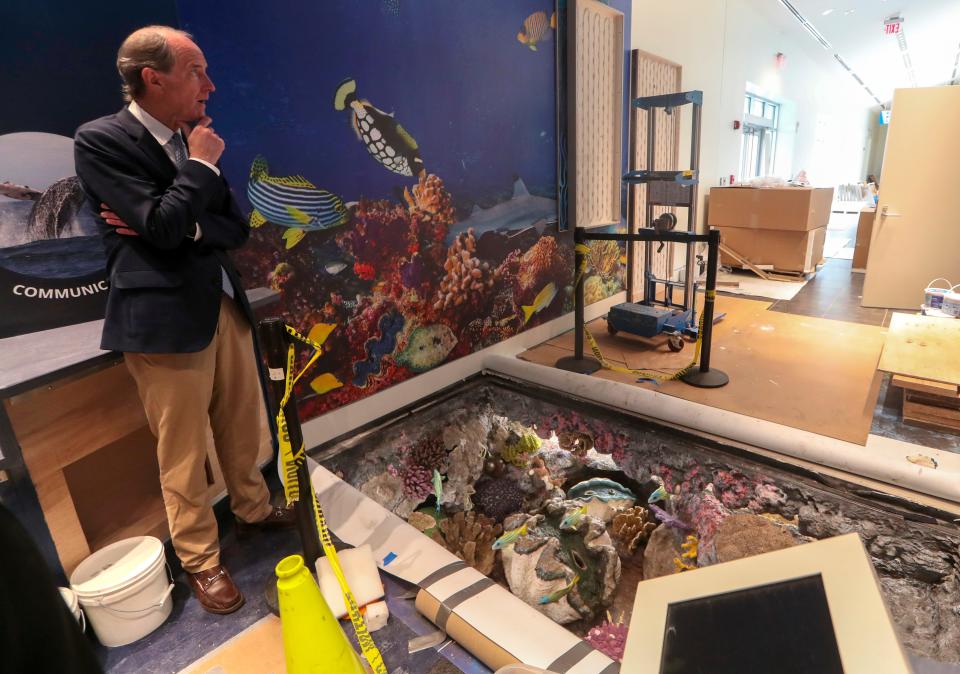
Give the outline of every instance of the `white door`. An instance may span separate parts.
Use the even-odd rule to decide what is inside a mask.
[[[880,181],[879,199],[869,252],[862,301],[862,306],[919,310],[927,283],[936,277],[944,277],[960,285],[960,85],[930,88],[900,89],[895,92]]]

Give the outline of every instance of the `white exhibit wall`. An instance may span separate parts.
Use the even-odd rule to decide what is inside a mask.
[[[816,43],[776,0],[695,0],[685,3],[664,3],[651,0],[634,0],[632,15],[632,46],[681,64],[684,88],[704,91],[701,151],[702,196],[731,175],[739,177],[742,130],[733,130],[733,120],[742,120],[744,95],[748,89],[782,104],[775,173],[787,179],[803,168],[815,185],[831,186],[864,178],[868,140],[868,110],[874,103],[833,58],[832,54]],[[682,127],[681,157],[688,157],[687,124]],[[784,54],[783,64],[778,67],[776,54]]]

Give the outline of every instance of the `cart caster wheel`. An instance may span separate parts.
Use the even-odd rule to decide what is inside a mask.
[[[669,349],[673,352],[680,352],[684,347],[685,343],[682,337],[677,335],[672,335],[668,337],[668,345]]]
[[[608,322],[607,325],[607,329],[608,333],[612,336],[614,336],[619,332],[618,329]]]

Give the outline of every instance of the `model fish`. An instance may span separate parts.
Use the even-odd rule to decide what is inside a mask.
[[[545,11],[538,11],[528,16],[524,21],[521,31],[517,33],[517,38],[520,43],[526,45],[533,51],[537,51],[536,45],[543,39],[549,28],[555,27],[555,17],[549,20]]]
[[[538,293],[531,305],[525,305],[521,307],[524,315],[524,324],[526,324],[535,313],[538,313],[549,306],[553,301],[557,293],[557,287],[554,282],[550,282]]]
[[[540,598],[538,604],[544,605],[556,602],[568,594],[576,586],[580,579],[579,574],[574,576],[574,577],[568,585]]]
[[[430,326],[416,328],[409,337],[406,347],[396,358],[398,364],[402,365],[416,372],[424,372],[438,365],[445,360],[456,345],[458,340],[450,328],[442,323]]]
[[[495,550],[501,550],[512,544],[521,536],[525,536],[529,533],[526,524],[525,524],[520,527],[507,532],[502,535],[493,543],[492,548]]]
[[[411,135],[389,114],[373,106],[369,101],[359,99],[356,95],[356,81],[349,77],[339,85],[335,94],[334,106],[336,110],[343,111],[349,107],[352,111],[351,122],[358,139],[363,142],[371,156],[387,169],[400,175],[412,177],[426,174],[417,143]]]
[[[283,236],[288,250],[300,242],[308,231],[328,229],[346,224],[350,218],[350,207],[340,197],[326,190],[318,188],[305,178],[299,175],[280,177],[270,175],[267,161],[261,156],[257,156],[252,163],[247,191],[248,198],[253,207],[249,221],[251,227],[259,227],[268,222],[287,228]]]
[[[587,508],[584,504],[583,506],[578,507],[566,514],[561,522],[560,527],[561,530],[576,526],[587,512]]]
[[[322,374],[310,381],[310,388],[317,394],[322,395],[343,386],[343,383],[332,373],[327,372]],[[337,328],[336,324],[323,323],[315,324],[308,334],[306,338],[321,348],[331,333]]]
[[[660,484],[657,489],[652,492],[648,498],[648,504],[651,504],[666,500],[670,496],[663,484]]]
[[[439,515],[441,508],[441,501],[443,493],[442,484],[442,477],[438,470],[434,469],[433,471],[432,482],[436,499],[436,511]]]

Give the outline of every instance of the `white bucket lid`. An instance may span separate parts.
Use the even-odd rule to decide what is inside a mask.
[[[72,588],[78,597],[83,599],[96,597],[120,591],[139,581],[165,560],[163,544],[156,537],[144,536],[121,540],[95,552],[76,567],[70,578]]]

